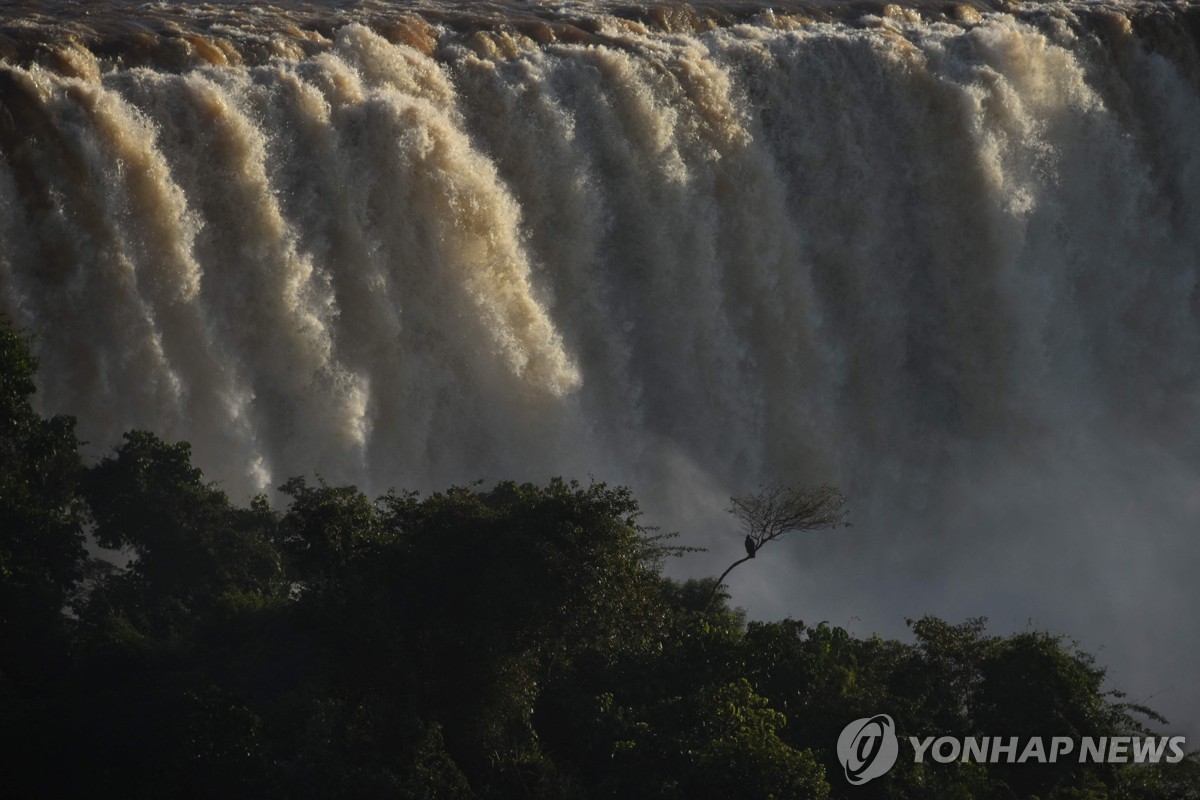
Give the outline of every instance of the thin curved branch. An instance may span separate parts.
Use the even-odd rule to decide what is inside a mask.
[[[735,567],[753,558],[766,543],[779,538],[790,531],[810,531],[850,526],[845,520],[847,499],[837,488],[827,485],[804,489],[777,483],[762,488],[758,493],[731,498],[731,507],[727,510],[740,520],[749,540],[747,546],[753,543],[753,552],[730,565],[720,576],[711,591],[705,610],[710,606],[725,578]]]
[[[755,556],[747,555],[729,566],[721,575],[714,584],[704,608],[706,610],[710,607],[715,597],[717,591],[723,583],[724,580],[733,569],[739,565],[754,558]]]

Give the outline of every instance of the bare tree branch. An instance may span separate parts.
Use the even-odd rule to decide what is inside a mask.
[[[742,523],[748,555],[730,565],[715,583],[706,606],[710,605],[724,579],[734,568],[756,556],[758,551],[768,542],[773,541],[792,531],[811,531],[850,526],[845,520],[848,511],[846,498],[837,488],[827,485],[805,489],[777,483],[764,487],[757,493],[731,498],[731,507],[727,510]]]

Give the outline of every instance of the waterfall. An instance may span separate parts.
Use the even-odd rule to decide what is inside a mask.
[[[650,517],[711,551],[673,570],[715,574],[742,546],[723,511],[727,498],[769,480],[836,483],[852,498],[854,529],[780,544],[732,580],[734,600],[758,616],[796,616],[896,635],[907,617],[988,615],[1001,632],[1033,624],[1072,633],[1112,666],[1114,680],[1185,728],[1200,721],[1200,696],[1189,679],[1200,637],[1187,612],[1197,607],[1200,509],[1200,18],[1194,5],[797,5],[716,13],[682,5],[635,8],[521,5],[263,9],[106,2],[89,18],[13,6],[0,17],[0,312],[35,334],[42,410],[74,414],[95,458],[133,427],[192,442],[196,463],[238,501],[304,473],[374,491],[562,475],[631,485]]]

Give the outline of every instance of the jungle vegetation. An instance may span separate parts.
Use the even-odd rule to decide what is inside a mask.
[[[189,447],[134,430],[104,458],[84,460],[71,417],[41,417],[31,404],[36,366],[25,334],[0,325],[0,753],[0,796],[160,798],[1163,798],[1197,797],[1200,772],[1194,759],[1171,765],[914,763],[905,751],[889,774],[857,788],[846,783],[833,746],[843,726],[855,719],[887,712],[905,735],[1105,736],[1139,734],[1162,719],[1105,689],[1103,669],[1064,638],[1040,631],[991,636],[982,621],[913,620],[911,642],[852,636],[842,628],[793,620],[748,622],[715,579],[676,581],[663,576],[663,562],[687,549],[640,524],[637,501],[627,488],[563,481],[452,487],[427,496],[395,491],[373,499],[355,488],[295,477],[279,488],[283,503],[235,504],[191,463]]]

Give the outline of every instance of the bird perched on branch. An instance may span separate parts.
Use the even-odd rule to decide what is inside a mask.
[[[846,498],[834,486],[822,485],[807,489],[780,483],[763,487],[758,493],[732,497],[729,511],[740,521],[747,532],[744,542],[747,556],[737,560],[724,571],[712,586],[705,608],[711,605],[725,579],[734,568],[755,557],[758,549],[792,531],[812,531],[850,526],[846,520]]]

